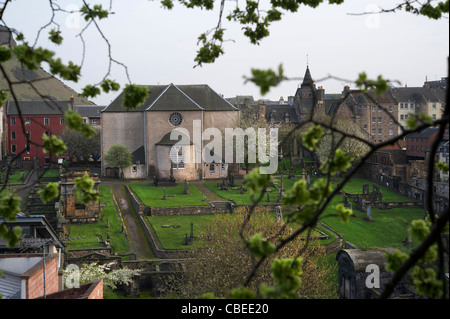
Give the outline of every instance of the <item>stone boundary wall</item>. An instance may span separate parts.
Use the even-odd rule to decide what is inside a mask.
[[[150,208],[144,205],[140,200],[127,185],[125,185],[125,189],[129,195],[131,202],[132,205],[136,213],[139,215],[143,214],[144,215],[150,215]]]

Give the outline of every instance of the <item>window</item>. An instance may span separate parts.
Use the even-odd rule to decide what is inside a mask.
[[[215,164],[211,163],[209,167],[209,170],[211,173],[215,171]]]
[[[44,125],[49,125],[49,118],[44,118]]]
[[[45,157],[44,161],[46,165],[50,164],[50,158],[49,157]]]
[[[11,123],[12,127],[14,125],[16,125],[16,118],[12,117],[14,118],[11,118]]]
[[[393,106],[391,106],[393,105],[389,106],[389,112],[393,112]]]
[[[418,153],[419,149],[419,146],[416,146],[416,150]]]
[[[183,169],[185,168],[184,155],[183,148],[178,146],[173,146],[170,152],[170,158],[173,170],[174,169]]]
[[[373,106],[372,108],[372,112],[375,112],[376,110],[376,106]]]
[[[434,120],[436,120],[436,114],[432,114],[433,121]]]
[[[11,151],[12,153],[16,153],[16,146],[17,145],[13,144],[11,146]]]
[[[61,117],[60,120],[60,125],[64,125],[65,123],[65,121],[64,117]]]
[[[403,109],[403,103],[400,103],[400,108]]]
[[[28,142],[26,145],[26,152],[29,153],[30,153],[30,145]]]
[[[132,172],[136,172],[137,171],[137,167],[138,166],[134,165],[132,167]]]
[[[436,109],[436,103],[433,103],[432,106],[433,109]]]
[[[407,114],[404,116],[405,120],[408,118],[408,114]]]
[[[378,108],[378,112],[381,112],[382,109],[379,105]]]
[[[44,133],[48,136],[50,137],[50,131],[45,131]]]
[[[13,131],[11,133],[11,140],[15,140],[16,138],[16,133],[17,132]]]
[[[392,136],[393,134],[393,129],[389,129],[389,135]]]
[[[31,135],[29,131],[26,131],[25,133],[26,139],[30,139],[31,137]]]
[[[379,117],[378,119],[378,123],[382,123],[382,117]]]
[[[372,135],[376,135],[376,129],[372,129]]]
[[[97,125],[98,123],[98,119],[93,119],[92,122],[93,125]]]
[[[375,124],[376,123],[376,119],[374,116],[372,119],[372,123]]]
[[[389,118],[389,124],[393,124],[393,118]]]
[[[378,132],[379,135],[382,135],[382,129],[379,129]]]
[[[412,103],[410,103],[410,109],[414,109],[414,104]]]
[[[407,148],[408,152],[410,150],[410,146],[408,144]]]
[[[418,107],[416,108],[420,108],[421,106],[421,104],[419,102],[416,106]]]
[[[367,129],[368,127],[368,125],[366,123],[364,126],[364,129]]]
[[[25,119],[25,125],[30,125],[30,119],[31,118],[27,117]]]
[[[400,119],[403,120],[404,120],[404,115],[400,115]]]

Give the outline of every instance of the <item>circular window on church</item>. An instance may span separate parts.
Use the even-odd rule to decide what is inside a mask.
[[[182,118],[181,114],[177,113],[172,113],[169,117],[169,121],[171,125],[175,126],[179,126],[182,122]]]

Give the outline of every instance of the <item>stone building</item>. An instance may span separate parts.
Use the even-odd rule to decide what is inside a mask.
[[[400,125],[398,129],[398,134],[402,133],[404,127],[406,127],[406,121],[411,114],[425,113],[430,116],[433,120],[440,119],[445,108],[446,94],[446,90],[441,87],[435,87],[431,88],[425,84],[424,87],[404,87],[391,89],[392,94],[395,99],[398,112],[398,121]]]
[[[123,171],[124,178],[149,178],[168,179],[173,175],[174,180],[186,180],[223,177],[228,175],[228,169],[233,167],[223,161],[208,161],[206,156],[214,150],[206,148],[213,138],[206,136],[205,130],[216,128],[220,131],[222,140],[214,141],[222,144],[222,155],[225,147],[223,142],[226,128],[234,129],[239,126],[239,110],[224,99],[207,85],[179,85],[169,84],[148,86],[148,96],[145,102],[134,109],[125,109],[122,105],[124,93],[120,94],[115,100],[102,111],[102,155],[106,154],[112,145],[119,144],[126,146],[132,154],[134,164]],[[102,176],[108,176],[116,169],[108,166],[102,161]],[[183,133],[171,139],[171,131]],[[201,140],[203,131],[205,140]]]
[[[94,190],[98,190],[99,180],[97,174],[92,174],[87,170],[71,170],[71,171],[60,174],[60,203],[59,208],[62,215],[68,223],[92,223],[98,221],[100,210],[100,203],[91,201],[87,204],[83,203],[81,191],[75,188],[75,178],[84,176],[86,174],[90,174],[90,177],[95,183]]]

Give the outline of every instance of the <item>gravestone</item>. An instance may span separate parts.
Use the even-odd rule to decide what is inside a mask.
[[[278,189],[277,203],[279,203],[281,201],[282,193],[282,188],[281,185]]]
[[[365,195],[369,194],[369,186],[368,184],[364,184],[363,187],[363,195]]]
[[[189,195],[190,193],[189,194],[189,189],[188,184],[186,179],[185,178],[184,190],[184,194]]]
[[[294,173],[294,168],[292,167],[290,167],[289,175],[288,178],[292,180],[293,179],[295,178]]]
[[[306,175],[307,185],[310,185],[310,175],[308,174]]]
[[[368,205],[367,210],[367,215],[365,219],[367,220],[365,221],[373,221],[373,219],[371,215],[371,207],[372,206]]]
[[[163,196],[162,200],[166,200],[165,187],[163,187]]]
[[[282,222],[282,210],[281,206],[277,206],[276,209],[276,222]]]
[[[191,222],[190,227],[191,225],[190,232],[190,241],[194,240],[193,239],[193,222]]]
[[[107,219],[106,227],[109,228],[110,228],[110,226],[109,219]]]

